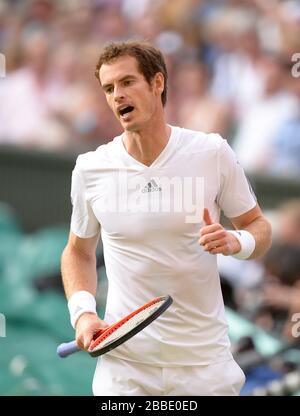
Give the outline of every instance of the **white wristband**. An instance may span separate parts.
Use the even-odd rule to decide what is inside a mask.
[[[68,302],[68,307],[70,315],[71,325],[75,330],[76,323],[79,318],[83,313],[88,312],[97,313],[96,308],[96,301],[94,297],[90,292],[86,291],[76,291],[70,298]]]
[[[241,250],[237,253],[232,255],[232,257],[242,260],[249,258],[255,249],[256,243],[254,238],[252,234],[249,232],[245,230],[226,230],[235,236],[239,242],[241,246]]]

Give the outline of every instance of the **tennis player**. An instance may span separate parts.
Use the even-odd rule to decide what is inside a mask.
[[[229,255],[245,260],[263,255],[271,244],[271,227],[264,217],[242,169],[228,143],[217,134],[207,134],[170,125],[165,122],[164,108],[167,98],[167,71],[162,53],[147,42],[129,41],[105,45],[96,68],[96,74],[109,106],[121,124],[123,133],[98,149],[79,156],[72,177],[71,197],[73,206],[70,237],[62,256],[62,275],[72,324],[76,331],[76,339],[79,346],[87,350],[94,333],[121,318],[153,298],[167,294],[172,296],[173,304],[162,316],[130,340],[98,359],[93,382],[93,395],[134,395],[238,395],[245,380],[244,374],[232,357],[217,266],[217,254]],[[106,269],[109,284],[104,321],[97,316],[95,298],[97,283],[95,251],[101,231]],[[221,209],[232,224],[232,230],[226,230],[219,222]]]

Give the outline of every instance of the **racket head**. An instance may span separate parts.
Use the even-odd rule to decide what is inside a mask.
[[[173,301],[172,297],[168,295],[155,298],[137,309],[104,330],[99,331],[94,337],[88,349],[89,354],[93,357],[97,357],[108,352],[122,344],[131,338],[147,326],[156,319],[169,308]]]

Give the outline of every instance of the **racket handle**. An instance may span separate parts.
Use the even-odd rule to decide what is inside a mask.
[[[75,340],[70,342],[60,344],[57,349],[57,354],[61,357],[63,358],[80,350]]]

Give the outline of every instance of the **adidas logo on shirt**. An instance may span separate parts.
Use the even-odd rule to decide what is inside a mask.
[[[158,186],[154,179],[152,179],[142,190],[143,193],[150,192],[159,192],[163,189],[162,188]]]

